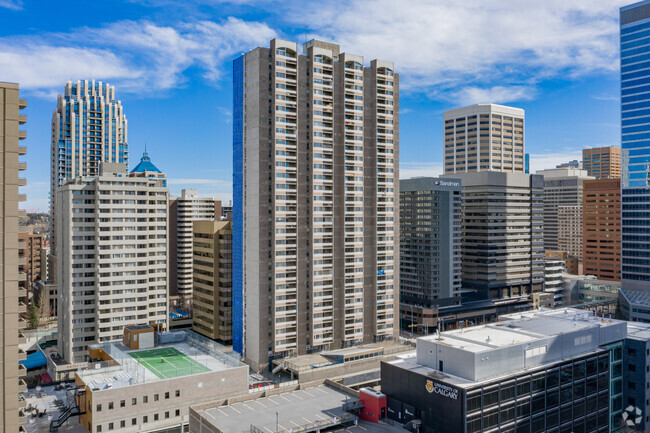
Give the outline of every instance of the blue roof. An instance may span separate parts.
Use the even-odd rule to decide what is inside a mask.
[[[45,355],[40,350],[28,355],[27,355],[26,359],[18,362],[21,364],[23,364],[26,369],[31,369],[41,367],[46,365],[47,363]]]
[[[134,173],[155,172],[162,173],[151,161],[149,157],[147,152],[145,150],[139,164],[130,172]]]

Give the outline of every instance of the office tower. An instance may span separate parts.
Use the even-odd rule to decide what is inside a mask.
[[[32,233],[34,232],[28,229],[28,231],[19,234],[19,239],[25,243],[25,269],[27,278],[26,281],[27,290],[30,291],[34,282],[42,278],[41,274],[42,274],[41,252],[44,242],[44,235]]]
[[[399,304],[399,235],[398,216],[399,80],[391,62],[375,60],[366,65],[362,56],[340,52],[339,45],[313,40],[303,45],[303,55],[299,54],[297,43],[274,39],[268,48],[258,48],[234,60],[234,113],[233,298],[233,342],[235,350],[242,352],[254,368],[265,368],[271,358],[394,338],[399,330],[395,325]]]
[[[584,181],[583,202],[583,269],[584,275],[592,275],[601,280],[609,280],[620,281],[621,259],[621,198],[620,179],[613,179],[603,178],[601,179]]]
[[[582,153],[583,161],[583,169],[587,171],[589,176],[593,176],[597,179],[615,179],[621,177],[621,147],[610,146],[608,147],[602,147],[587,149],[583,149]]]
[[[57,256],[56,232],[55,232],[56,206],[55,202],[57,189],[69,179],[81,176],[98,176],[100,162],[125,163],[128,167],[127,122],[121,102],[116,99],[115,87],[102,82],[84,80],[66,83],[63,95],[59,95],[56,108],[53,113],[51,127],[51,147],[50,238],[52,255]]]
[[[193,222],[203,220],[216,220],[215,215],[216,201],[209,197],[200,197],[196,189],[182,189],[180,197],[173,197],[170,202],[170,293],[179,295],[183,301],[182,308],[191,308],[193,279],[192,264]]]
[[[166,175],[159,170],[151,161],[151,160],[145,148],[145,150],[140,161],[133,170],[129,173],[129,177],[135,177],[148,178],[152,180],[160,180],[163,187],[167,187],[167,182]]]
[[[444,112],[444,141],[445,149],[444,153],[445,161],[444,174],[489,171],[516,172],[524,173],[525,169],[524,158],[524,110],[516,108],[492,104],[477,104]]]
[[[587,175],[587,171],[573,168],[557,168],[537,171],[537,175],[542,175],[544,180],[544,248],[548,251],[565,251],[582,261],[582,228],[581,224],[582,218],[583,182],[594,178]],[[562,227],[560,227],[560,217],[562,221]]]
[[[463,190],[462,221],[462,288],[474,289],[479,297],[494,299],[505,298],[526,300],[533,292],[542,292],[544,275],[543,223],[543,176],[520,173],[492,172],[462,173],[442,176],[446,178],[460,178]]]
[[[623,288],[648,290],[650,286],[650,166],[650,124],[647,120],[646,114],[650,107],[650,93],[646,93],[650,82],[650,71],[647,67],[646,57],[650,56],[650,46],[645,44],[646,33],[650,30],[650,0],[625,6],[620,9],[621,71],[622,172],[621,180],[622,194],[622,259],[621,280]]]
[[[193,302],[192,329],[200,334],[228,345],[232,343],[232,223],[228,221],[193,221]]]
[[[0,408],[1,412],[0,432],[19,432],[19,409],[25,406],[24,402],[19,402],[18,393],[26,390],[25,382],[19,377],[27,373],[23,366],[19,367],[19,361],[25,359],[25,353],[19,350],[19,344],[23,338],[20,331],[27,325],[20,316],[26,309],[19,299],[27,296],[25,287],[26,277],[25,271],[24,243],[19,242],[19,216],[24,215],[24,211],[19,211],[19,202],[24,201],[26,197],[19,193],[19,187],[26,184],[24,179],[19,178],[19,172],[26,169],[26,164],[18,159],[26,153],[26,148],[20,145],[20,140],[26,138],[26,132],[18,128],[26,122],[26,115],[20,113],[28,103],[19,97],[19,84],[0,82],[0,273],[0,291],[2,307],[0,311],[0,366],[1,370],[0,381]]]
[[[400,203],[400,299],[402,312],[410,311],[414,314],[423,307],[429,308],[437,304],[437,300],[458,296],[461,286],[461,181],[456,179],[429,178],[401,179],[399,195]],[[418,321],[412,318],[402,318],[402,324],[413,324]]]
[[[48,259],[50,252],[49,243],[45,242],[43,247],[41,247],[40,252],[40,262],[41,266],[40,271],[40,279],[43,281],[50,281],[50,276],[49,272]]]
[[[580,169],[581,167],[581,163],[577,160],[571,160],[571,161],[557,165],[556,166],[557,169],[566,168]]]
[[[59,241],[58,269],[59,295],[58,327],[60,353],[68,362],[86,361],[88,344],[122,340],[124,326],[132,324],[159,324],[165,329],[167,322],[167,222],[169,192],[160,181],[128,176],[125,163],[101,163],[99,176],[73,178],[57,190],[57,234]]]

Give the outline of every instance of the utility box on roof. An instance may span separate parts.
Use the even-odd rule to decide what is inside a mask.
[[[148,325],[131,325],[124,327],[123,336],[123,344],[131,350],[140,349],[145,349],[154,347],[154,328]]]
[[[359,392],[359,396],[360,402],[364,405],[360,410],[360,419],[366,421],[377,423],[382,418],[386,417],[387,400],[386,395],[371,388],[362,388]]]

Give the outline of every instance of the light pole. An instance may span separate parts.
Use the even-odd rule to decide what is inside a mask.
[[[276,432],[279,432],[279,417],[278,412],[275,412],[276,418]]]

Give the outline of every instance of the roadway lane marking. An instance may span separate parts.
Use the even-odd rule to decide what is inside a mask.
[[[231,408],[232,409],[239,414],[240,414],[242,413],[233,406],[230,406]]]
[[[289,402],[291,402],[293,401],[289,399],[283,395],[280,395],[278,396]]]
[[[303,392],[307,394],[313,398],[314,397],[316,396],[310,393],[306,390],[303,390]]]
[[[259,404],[260,405],[264,408],[267,408],[267,406],[266,406],[259,401],[257,400],[254,401],[254,402]]]
[[[249,409],[249,410],[254,411],[254,408],[251,407],[246,404],[247,403],[242,403],[243,405]]]

